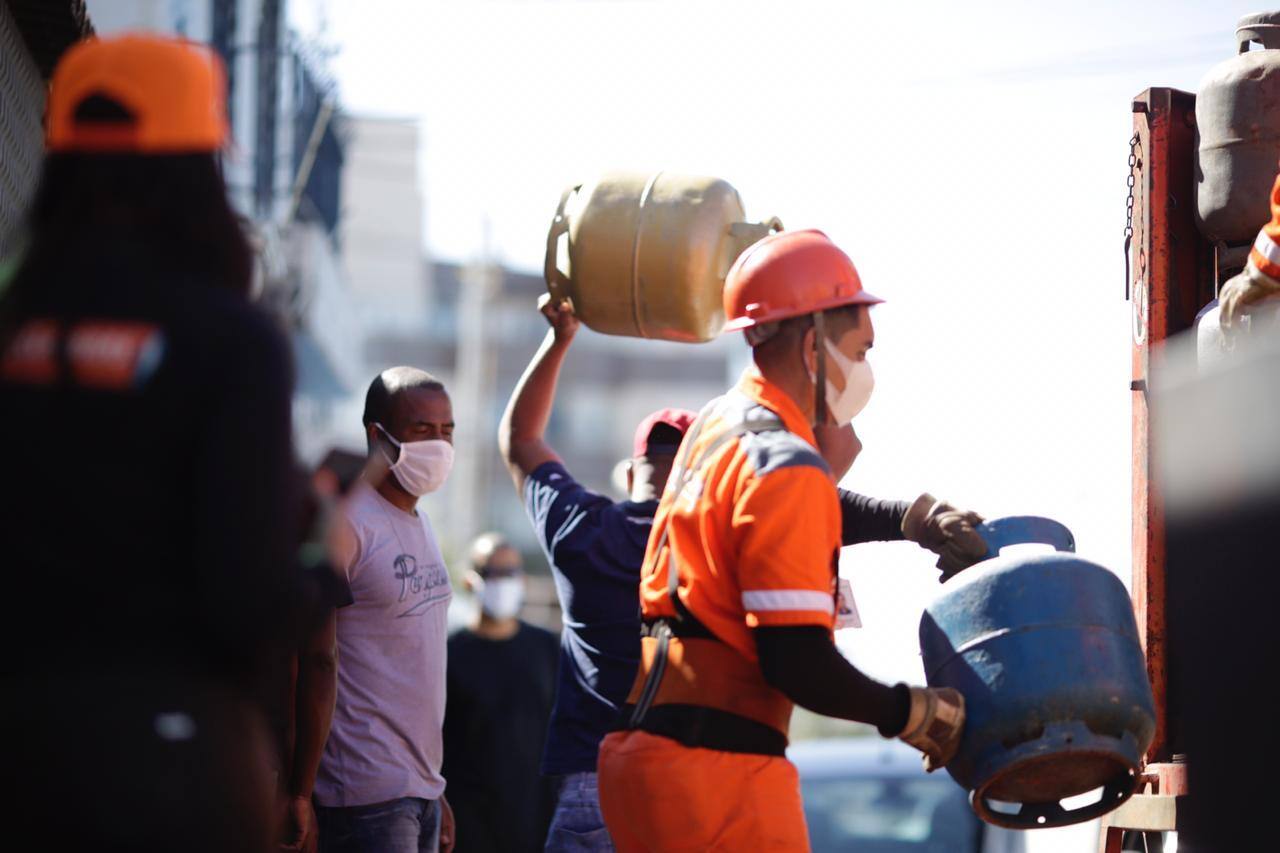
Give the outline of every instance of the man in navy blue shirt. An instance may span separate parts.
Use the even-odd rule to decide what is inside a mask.
[[[542,773],[560,778],[557,806],[547,838],[546,850],[611,851],[613,847],[599,809],[595,777],[599,742],[612,727],[634,681],[640,650],[638,598],[639,575],[654,514],[685,430],[697,415],[687,410],[665,409],[648,416],[638,427],[628,471],[629,501],[616,502],[579,485],[544,438],[560,369],[580,322],[566,304],[551,304],[546,296],[539,307],[553,326],[514,390],[499,431],[499,446],[552,568],[564,620],[556,697],[542,763]]]

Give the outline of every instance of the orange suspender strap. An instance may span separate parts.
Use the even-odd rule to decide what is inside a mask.
[[[745,419],[731,425],[715,436],[694,460],[689,459],[705,425],[716,408],[724,402],[724,396],[710,402],[699,414],[683,443],[671,476],[673,487],[673,500],[664,529],[654,553],[658,555],[664,546],[668,549],[667,571],[668,595],[676,614],[676,621],[698,623],[678,595],[680,577],[674,546],[668,544],[671,537],[672,519],[676,503],[687,485],[713,455],[728,442],[746,434],[787,428],[779,418],[774,416],[749,422]],[[655,700],[666,669],[673,632],[667,620],[659,619],[654,635],[657,644],[653,661],[628,723],[629,728],[638,728]]]

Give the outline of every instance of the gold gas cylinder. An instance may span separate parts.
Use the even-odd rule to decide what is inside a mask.
[[[722,292],[728,269],[745,248],[783,225],[775,218],[759,223],[746,222],[739,193],[723,179],[660,172],[652,174],[614,172],[564,191],[547,237],[545,277],[552,298],[570,300],[578,317],[593,330],[608,334],[689,342],[708,341],[719,334],[724,322]]]

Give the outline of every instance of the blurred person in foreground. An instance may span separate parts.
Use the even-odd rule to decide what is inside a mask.
[[[289,600],[299,516],[290,444],[291,367],[286,340],[271,320],[249,302],[252,253],[227,199],[217,156],[228,140],[224,73],[215,53],[199,45],[157,36],[127,36],[79,43],[65,53],[54,72],[47,105],[47,157],[28,221],[24,253],[0,296],[0,437],[5,475],[0,506],[7,594],[13,606],[0,631],[9,653],[1,666],[5,699],[0,718],[10,739],[5,768],[19,783],[5,799],[10,843],[29,826],[42,837],[31,849],[258,851],[276,846],[273,749],[262,711],[285,675],[266,666],[286,661]]]
[[[301,569],[299,591],[297,638],[291,664],[282,746],[282,795],[287,805],[280,849],[308,853],[317,849],[318,837],[312,796],[321,757],[330,729],[337,691],[337,610],[353,603],[347,583],[335,573],[328,557],[326,538],[333,515],[363,470],[365,456],[336,448],[329,451],[312,473],[309,493],[305,502],[304,541],[300,554]]]
[[[538,307],[552,327],[515,388],[499,429],[499,445],[552,570],[564,619],[555,703],[541,771],[558,779],[557,808],[546,840],[546,850],[613,850],[599,807],[595,765],[600,741],[613,726],[633,680],[639,660],[640,641],[637,603],[641,564],[656,509],[682,436],[695,413],[667,408],[647,417],[636,431],[627,475],[629,499],[620,503],[586,489],[573,478],[559,455],[544,440],[560,372],[580,323],[567,303],[553,303],[545,296]]]
[[[743,251],[727,275],[724,297],[727,330],[743,330],[753,362],[735,387],[706,406],[681,446],[670,486],[664,493],[644,560],[640,594],[645,633],[642,662],[618,728],[602,741],[599,758],[600,804],[619,850],[805,850],[809,847],[796,769],[784,756],[794,704],[823,715],[871,724],[885,737],[899,737],[925,754],[927,770],[944,766],[957,751],[964,722],[963,698],[957,690],[883,684],[866,676],[839,654],[833,636],[852,600],[838,577],[840,545],[877,539],[910,539],[939,554],[943,579],[983,558],[988,547],[973,527],[982,519],[924,494],[912,503],[871,500],[836,488],[861,448],[851,425],[875,387],[868,356],[875,337],[869,308],[882,301],[864,291],[852,261],[820,231],[781,231]]]
[[[367,469],[337,513],[333,527],[332,560],[351,591],[352,604],[338,611],[336,627],[338,657],[336,706],[314,791],[321,850],[360,853],[404,853],[453,849],[453,819],[444,795],[442,728],[445,708],[447,612],[452,593],[447,569],[429,519],[417,506],[421,497],[444,486],[452,467],[454,423],[451,400],[443,384],[424,370],[404,366],[386,369],[372,381],[366,396],[363,420],[368,448]]]
[[[559,649],[558,637],[547,630],[525,623],[518,617],[524,602],[525,579],[520,552],[498,533],[485,533],[472,544],[466,587],[479,601],[479,612],[471,626],[456,632],[449,640],[448,688],[444,731],[445,773],[460,840],[457,850],[462,853],[542,850],[554,805],[555,792],[550,780],[538,774],[553,702]]]

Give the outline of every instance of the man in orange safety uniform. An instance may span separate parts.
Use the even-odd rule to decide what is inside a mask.
[[[866,356],[874,337],[868,308],[881,300],[865,292],[850,259],[820,231],[795,231],[769,236],[748,249],[731,268],[724,293],[728,330],[744,330],[755,361],[735,389],[708,405],[687,433],[655,519],[642,573],[643,657],[622,726],[603,740],[599,758],[599,799],[618,851],[807,850],[808,844],[796,770],[784,757],[793,703],[829,716],[865,722],[922,750],[929,770],[944,765],[956,751],[964,719],[963,699],[957,691],[876,683],[847,662],[832,643],[838,608],[837,561],[840,544],[876,538],[910,538],[940,554],[944,578],[983,557],[987,548],[972,527],[981,519],[924,495],[913,504],[873,501],[837,491],[835,483],[852,462],[858,446],[849,423],[868,400],[873,382]],[[851,513],[875,528],[891,518],[893,533],[860,536],[849,531]]]

